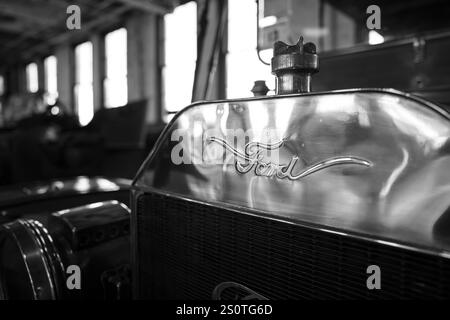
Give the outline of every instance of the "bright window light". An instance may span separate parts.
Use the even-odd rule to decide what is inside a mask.
[[[1,74],[0,77],[0,96],[3,96],[5,92],[5,83],[4,78]]]
[[[1,97],[4,95],[5,89],[4,77],[1,74],[0,77],[0,114],[4,113],[3,112],[3,108],[2,101]],[[0,117],[0,126],[2,125],[4,120]]]
[[[368,41],[370,45],[374,45],[384,43],[384,37],[376,31],[374,30],[370,30],[368,36]]]
[[[48,56],[44,61],[45,84],[46,92],[46,100],[47,104],[51,105],[55,103],[58,96],[57,85],[57,58],[54,56]]]
[[[260,22],[259,27],[262,28],[274,25],[277,23],[277,17],[275,16],[268,16],[260,19]]]
[[[126,105],[128,101],[127,72],[127,31],[125,28],[121,28],[107,34],[105,37],[105,48],[106,70],[106,77],[104,81],[104,92],[105,106],[108,108],[116,107]]]
[[[26,67],[26,81],[27,89],[28,91],[33,93],[38,91],[39,87],[38,82],[38,68],[36,63],[29,63]]]
[[[93,50],[92,43],[88,41],[81,44],[75,47],[75,84],[74,88],[75,104],[75,108],[81,125],[85,125],[89,123],[92,118],[94,113],[93,98]]]
[[[251,90],[256,80],[265,80],[267,85],[270,89],[274,89],[274,77],[271,73],[270,66],[264,64],[258,59],[256,49],[257,45],[256,22],[257,8],[255,0],[228,0],[229,5],[228,26],[228,44],[227,67],[227,98],[239,98],[252,96]],[[269,62],[273,54],[271,49],[261,51],[261,56],[264,61]],[[270,18],[264,23],[272,23],[274,18]]]
[[[197,56],[197,3],[193,1],[177,7],[172,13],[165,15],[165,57],[164,78],[164,102],[166,111],[171,112],[176,112],[191,103],[196,60]]]

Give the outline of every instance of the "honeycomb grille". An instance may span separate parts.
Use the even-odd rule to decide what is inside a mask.
[[[328,232],[228,210],[157,194],[144,194],[138,198],[137,213],[137,234],[138,240],[137,263],[139,278],[137,291],[140,299],[211,299],[214,289],[223,282],[232,282],[245,286],[260,295],[272,299],[408,299],[412,298],[429,299],[442,299],[450,297],[450,263],[448,259]],[[366,272],[368,266],[374,264],[381,268],[381,290],[368,290],[366,283],[369,276]],[[222,299],[233,299],[233,295],[223,294]]]

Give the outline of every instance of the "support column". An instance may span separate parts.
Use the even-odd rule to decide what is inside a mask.
[[[127,34],[128,42],[127,46],[128,62],[128,98],[129,102],[145,99],[147,100],[147,123],[159,123],[161,115],[161,92],[160,88],[161,82],[159,57],[159,53],[161,44],[159,40],[159,16],[154,14],[141,12],[135,12],[128,20],[126,26],[128,31]]]
[[[99,34],[95,34],[89,39],[92,43],[93,47],[93,85],[94,107],[95,112],[103,107],[104,107],[104,94],[103,83],[105,76],[105,62],[104,37]]]
[[[74,72],[73,49],[71,46],[66,44],[61,46],[56,49],[55,55],[57,59],[57,81],[58,95],[59,101],[71,111],[74,112],[73,86],[74,84]]]

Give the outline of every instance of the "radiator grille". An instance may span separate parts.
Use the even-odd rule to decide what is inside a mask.
[[[221,283],[231,281],[245,286],[269,299],[294,299],[411,298],[431,299],[449,298],[450,280],[450,264],[448,259],[322,231],[227,210],[156,194],[146,194],[139,197],[137,208],[138,262],[139,283],[137,283],[139,298],[158,299],[210,299],[215,288]],[[381,290],[368,290],[366,284],[367,277],[366,268],[373,263],[381,268]]]

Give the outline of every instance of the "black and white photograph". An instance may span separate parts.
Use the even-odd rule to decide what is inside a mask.
[[[382,300],[450,300],[450,2],[443,0],[378,1],[358,0],[0,0],[0,300],[118,301],[159,305],[162,319],[197,319],[238,317],[248,319],[273,319],[287,306],[298,308],[303,301]]]

